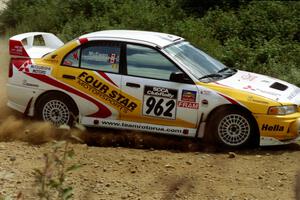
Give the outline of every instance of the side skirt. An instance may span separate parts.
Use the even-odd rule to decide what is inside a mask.
[[[132,122],[128,121],[116,120],[88,117],[81,117],[80,121],[80,125],[81,124],[86,126],[95,127],[114,128],[119,129],[135,130],[149,132],[159,133],[163,133],[169,135],[173,135],[189,137],[195,137],[197,129],[187,128],[178,127],[174,126],[167,126],[151,124],[143,123]]]

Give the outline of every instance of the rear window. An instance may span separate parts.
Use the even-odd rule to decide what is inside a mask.
[[[82,49],[81,58],[81,63],[80,67],[83,68],[95,70],[100,71],[119,73],[120,53],[121,50],[120,45],[114,45],[109,43],[107,44],[99,44],[91,46],[86,47]]]

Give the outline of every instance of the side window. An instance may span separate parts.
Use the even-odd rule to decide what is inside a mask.
[[[79,67],[79,62],[80,48],[78,48],[74,50],[68,54],[65,58],[63,62],[63,65],[67,66],[78,67]]]
[[[170,80],[170,76],[172,72],[178,72],[180,71],[176,66],[160,53],[154,49],[142,46],[128,44],[127,47],[127,56],[126,54],[127,60],[127,74],[137,76],[151,78],[166,80]]]
[[[119,68],[120,54],[121,46],[118,44],[108,43],[104,43],[106,44],[98,44],[82,48],[81,56],[81,60],[80,67],[83,68],[95,70],[98,70],[106,72],[112,72],[117,73],[119,72]]]

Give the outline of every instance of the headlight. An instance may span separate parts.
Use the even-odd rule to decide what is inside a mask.
[[[295,105],[288,105],[286,106],[278,106],[270,107],[268,111],[268,114],[273,115],[284,115],[291,114],[297,112],[297,106]]]

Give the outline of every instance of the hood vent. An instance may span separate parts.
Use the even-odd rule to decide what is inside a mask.
[[[282,91],[286,90],[286,89],[289,87],[285,85],[277,82],[274,83],[269,87],[275,89]]]

